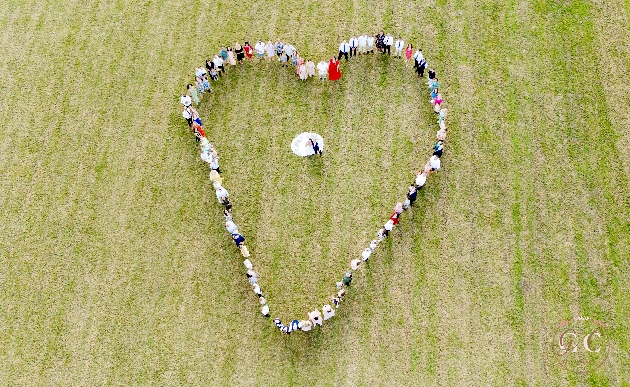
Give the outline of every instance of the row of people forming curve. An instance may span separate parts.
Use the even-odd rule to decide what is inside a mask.
[[[298,67],[306,64],[299,61],[299,55],[292,45],[278,41],[271,49],[269,41],[266,45],[259,40],[254,48],[246,42],[244,48],[237,42],[234,49],[230,47],[221,49],[214,59],[206,61],[206,68],[197,68],[195,72],[196,79],[201,80],[201,86],[188,85],[187,92],[180,97],[180,101],[184,108],[183,115],[192,131],[200,147],[200,157],[210,170],[209,174],[218,202],[222,205],[226,230],[245,259],[246,276],[259,301],[262,313],[266,318],[271,316],[270,308],[259,283],[259,276],[249,259],[251,255],[245,243],[245,238],[239,231],[238,226],[233,219],[232,206],[229,193],[223,185],[217,150],[205,135],[199,114],[193,105],[200,102],[191,89],[200,93],[210,90],[207,74],[216,80],[224,70],[224,57],[231,66],[246,59],[253,60],[254,51],[258,60],[262,60],[266,54],[268,61],[277,56],[282,64],[297,55],[298,60],[293,62]],[[427,163],[418,172],[414,180],[407,189],[405,201],[396,203],[393,213],[366,248],[362,250],[360,257],[351,260],[347,271],[341,277],[341,281],[336,283],[337,293],[331,296],[331,302],[322,306],[322,313],[317,309],[308,312],[305,320],[294,319],[288,324],[283,324],[280,318],[274,318],[274,323],[282,333],[289,334],[295,331],[309,331],[334,316],[352,281],[353,273],[372,256],[379,243],[383,241],[399,223],[402,213],[414,204],[418,190],[425,185],[427,177],[441,168],[441,159],[444,149],[447,130],[445,122],[447,110],[442,108],[443,99],[439,91],[439,82],[435,72],[432,68],[428,74],[427,86],[431,95],[430,103],[437,115],[437,122],[439,129],[436,134],[436,140]],[[376,50],[384,54],[390,54],[390,46],[395,45],[395,55],[400,56],[405,42],[399,38],[394,42],[393,37],[382,32],[373,37],[363,34],[357,38],[351,37],[349,42],[345,41],[340,45],[338,58],[331,58],[329,63],[337,63],[347,50],[351,56],[361,53],[367,54]],[[405,50],[406,59],[414,58],[414,68],[419,77],[423,77],[426,61],[420,49],[415,55],[407,51],[413,47],[409,44]],[[307,71],[310,75],[312,68],[312,64]],[[330,75],[330,65],[326,74]]]
[[[341,42],[338,55],[327,60],[322,60],[316,64],[311,60],[305,60],[291,43],[278,40],[274,43],[270,40],[265,43],[259,39],[253,47],[247,40],[242,47],[239,42],[235,42],[234,46],[221,47],[218,52],[206,60],[205,65],[195,69],[195,82],[187,85],[183,96],[190,99],[190,104],[198,105],[205,93],[212,92],[210,81],[218,81],[227,70],[228,66],[234,66],[245,61],[271,61],[276,60],[284,67],[291,65],[295,66],[297,74],[301,80],[305,80],[316,75],[316,70],[320,80],[327,80],[335,81],[341,78],[340,61],[343,56],[346,60],[354,56],[372,54],[376,51],[383,54],[391,55],[391,47],[394,47],[394,57],[402,57],[404,53],[406,67],[413,58],[413,66],[418,76],[422,78],[428,66],[421,48],[414,49],[413,44],[407,43],[399,37],[394,40],[393,36],[382,31],[374,36],[364,34],[357,37],[353,36]],[[433,69],[428,69],[429,77],[439,83]]]

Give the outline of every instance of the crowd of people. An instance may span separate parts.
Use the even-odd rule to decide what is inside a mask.
[[[266,317],[270,317],[270,308],[258,282],[259,278],[253,267],[245,240],[233,218],[229,192],[224,188],[219,163],[219,157],[215,148],[205,135],[200,117],[193,105],[198,105],[203,94],[211,91],[210,80],[217,81],[226,70],[226,65],[233,66],[244,61],[276,60],[284,67],[294,65],[301,81],[315,75],[316,68],[320,79],[338,80],[341,76],[339,62],[343,56],[347,61],[349,57],[378,53],[390,55],[392,46],[394,47],[394,57],[402,57],[404,52],[406,67],[413,58],[413,67],[418,77],[423,79],[427,64],[421,49],[414,50],[411,42],[406,45],[401,37],[396,38],[382,31],[374,36],[365,34],[345,40],[340,44],[338,56],[326,61],[320,61],[316,67],[313,61],[302,58],[295,47],[289,43],[278,40],[273,44],[270,40],[266,43],[259,40],[253,47],[246,41],[242,47],[237,41],[233,47],[222,47],[216,55],[206,61],[206,66],[195,69],[195,84],[187,84],[185,93],[179,99],[184,108],[183,115],[201,148],[200,156],[210,170],[209,175],[218,201],[222,206],[226,230],[245,259],[246,276],[261,305],[261,313]],[[368,247],[364,248],[358,257],[349,262],[350,267],[336,284],[337,292],[330,297],[330,302],[322,306],[322,313],[317,309],[307,313],[306,319],[294,319],[287,325],[283,324],[280,318],[275,318],[274,323],[284,335],[297,331],[309,331],[335,316],[335,311],[339,306],[351,284],[354,272],[371,257],[378,245],[391,234],[392,230],[396,227],[403,212],[413,205],[416,200],[418,191],[425,185],[427,177],[441,168],[441,159],[444,149],[447,130],[445,122],[447,109],[442,108],[443,98],[439,90],[440,84],[435,71],[431,68],[428,72],[427,86],[431,97],[429,102],[437,116],[438,129],[429,160],[418,172],[405,195],[405,200],[395,204],[392,214],[376,234],[376,238],[370,242]],[[313,144],[314,153],[321,155]]]

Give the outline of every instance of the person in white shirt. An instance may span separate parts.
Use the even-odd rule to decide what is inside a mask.
[[[418,189],[424,186],[426,182],[426,178],[427,176],[425,172],[423,171],[419,171],[415,181],[416,188]]]
[[[308,60],[306,63],[307,74],[309,78],[310,77],[315,76],[315,65],[313,61],[312,60]]]
[[[232,221],[227,221],[225,225],[227,231],[231,234],[238,233],[238,226]]]
[[[348,54],[350,50],[350,46],[345,40],[340,44],[339,48],[339,52],[337,60],[340,60],[342,56],[344,56],[347,62],[348,58]]]
[[[300,321],[300,329],[304,332],[310,331],[312,329],[313,325],[310,320],[304,320]]]
[[[189,95],[185,94],[183,94],[180,98],[180,103],[186,107],[189,107],[192,103],[192,99]]]
[[[364,262],[368,260],[370,258],[372,251],[373,251],[371,247],[367,247],[369,248],[365,248],[362,253],[362,259]]]
[[[384,43],[384,49],[383,53],[387,52],[388,55],[391,55],[391,47],[393,44],[394,43],[393,36],[392,36],[388,34],[388,35],[385,36]]]
[[[270,40],[269,40],[265,46],[265,50],[267,55],[267,58],[269,61],[273,59],[275,54],[275,47]]]
[[[374,51],[375,37],[370,35],[371,36],[368,36],[366,41],[367,43],[367,53],[373,53]]]
[[[428,166],[430,167],[430,172],[433,172],[440,169],[441,167],[441,163],[440,159],[437,155],[433,155],[429,160]]]
[[[400,37],[396,40],[395,45],[395,54],[393,54],[397,57],[400,57],[402,54],[404,47],[404,42]]]
[[[328,304],[323,306],[323,310],[324,320],[327,320],[331,318],[335,315],[335,310],[331,307],[332,306]]]
[[[350,266],[352,270],[357,270],[361,262],[361,260],[359,259],[355,259],[350,262]]]
[[[216,70],[219,76],[222,76],[222,74],[224,67],[224,63],[223,58],[219,55],[215,55],[212,61],[214,63],[215,67]]]
[[[418,68],[420,61],[424,58],[423,55],[422,50],[420,47],[414,54],[413,56],[414,60],[414,68]]]
[[[254,48],[256,52],[258,60],[261,60],[265,53],[265,44],[261,41],[259,40],[256,44]]]
[[[261,313],[262,313],[264,317],[270,317],[270,311],[268,306],[267,305],[263,305],[261,309]]]
[[[368,51],[366,51],[367,43],[367,34],[364,34],[358,37],[358,52],[364,54]]]
[[[309,320],[313,323],[314,326],[318,326],[317,325],[321,326],[323,325],[322,322],[321,313],[316,309],[311,312],[308,313]]]
[[[325,80],[327,79],[328,67],[328,62],[324,61],[320,61],[317,66],[318,74],[320,78],[320,80]]]
[[[220,203],[223,203],[224,202],[223,198],[224,199],[228,198],[229,194],[227,190],[219,185],[219,188],[215,191],[217,199]]]
[[[355,56],[357,56],[358,40],[356,37],[352,36],[349,41],[350,49],[350,57]]]
[[[287,59],[287,61],[291,59],[293,55],[293,53],[295,49],[290,43],[285,43],[283,49]]]
[[[184,118],[185,118],[189,125],[189,127],[192,127],[193,120],[192,118],[192,114],[189,107],[188,106],[183,110],[182,114]]]

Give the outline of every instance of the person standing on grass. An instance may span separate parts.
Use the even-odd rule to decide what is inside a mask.
[[[236,62],[234,50],[229,46],[228,45],[226,52],[227,50],[227,59],[228,63],[232,66],[236,65]]]
[[[414,53],[413,57],[414,61],[414,68],[416,72],[418,72],[418,68],[420,61],[423,57],[422,49],[421,48],[417,48],[419,49]]]
[[[192,102],[192,98],[188,95],[187,94],[183,94],[180,98],[180,103],[185,106],[183,107],[187,107],[191,106]]]
[[[271,41],[269,40],[265,46],[266,56],[267,54],[267,60],[270,61],[274,58],[275,52],[275,48]]]
[[[243,48],[246,56],[248,60],[252,60],[254,50],[252,46],[246,40]]]
[[[399,57],[401,56],[404,48],[405,48],[404,43],[404,42],[400,37],[396,40],[395,45],[395,52],[394,56]]]
[[[219,54],[225,63],[228,59],[228,56],[227,51],[225,47],[221,47]]]
[[[348,60],[348,54],[350,51],[350,46],[345,39],[340,45],[339,48],[339,52],[337,60],[340,60],[342,56],[345,57],[346,61]]]
[[[424,170],[420,170],[422,171],[419,171],[416,177],[415,183],[416,189],[420,189],[421,188],[425,185],[427,176],[426,172]]]
[[[362,256],[362,260],[365,262],[367,262],[370,257],[373,250],[371,247],[368,247],[364,249],[361,256]]]
[[[309,78],[310,77],[315,76],[315,65],[313,61],[312,60],[308,60],[306,63],[307,74]]]
[[[375,37],[370,35],[370,36],[367,37],[366,42],[367,45],[366,50],[367,50],[366,53],[374,53],[375,41],[376,40]]]
[[[183,117],[184,118],[185,118],[190,128],[192,129],[193,120],[192,118],[192,114],[190,108],[191,107],[185,107],[182,113]]]
[[[358,40],[355,36],[352,36],[349,41],[350,51],[350,57],[355,56],[357,56]]]
[[[320,61],[317,66],[318,74],[321,81],[325,80],[328,74],[328,70],[329,66],[328,62],[324,61]]]
[[[260,39],[253,48],[255,49],[258,61],[262,60],[262,59],[265,54],[265,45]]]
[[[195,105],[195,106],[199,105],[200,101],[196,88],[191,84],[188,84],[187,86],[188,94],[192,99],[192,100]]]
[[[219,55],[215,55],[213,59],[213,63],[217,73],[220,76],[222,76],[221,72],[222,73],[224,69],[224,62],[221,56]]]
[[[226,221],[225,226],[226,230],[231,234],[238,234],[238,227],[231,219],[230,221]]]
[[[312,138],[309,141],[310,144],[313,150],[315,155],[319,154],[320,156],[321,158],[322,156],[322,151],[320,148],[319,144],[316,139]]]
[[[413,205],[413,204],[417,198],[417,190],[415,186],[416,185],[411,184],[408,190],[407,197],[408,202],[409,200],[409,206]]]
[[[358,52],[362,54],[366,54],[367,52],[367,38],[368,38],[367,34],[362,34],[364,35],[359,36],[357,40],[358,42]]]
[[[405,50],[405,54],[406,60],[405,59],[406,67],[408,67],[409,63],[410,60],[413,55],[413,47],[411,43],[409,43],[406,48]]]
[[[313,326],[313,323],[309,320],[303,320],[301,321],[300,322],[300,329],[304,332],[306,332],[311,330]]]
[[[245,239],[242,235],[238,233],[234,233],[233,235],[232,233],[232,238],[235,243],[237,247],[239,247],[244,244],[245,240]]]
[[[307,66],[303,63],[298,66],[298,72],[299,78],[303,81],[305,81],[308,77]]]
[[[323,319],[326,320],[327,320],[335,316],[335,311],[329,304],[327,304],[322,307],[323,312]]]
[[[218,201],[222,203],[222,199],[230,197],[229,196],[229,192],[217,182],[213,182],[213,186],[215,189],[216,196]]]
[[[275,47],[277,57],[280,59],[284,52],[284,45],[278,38],[277,40],[274,47]]]
[[[313,326],[318,326],[316,325],[322,326],[322,322],[321,313],[316,309],[308,313],[309,320],[312,322]]]
[[[393,36],[389,34],[387,34],[384,39],[384,49],[383,53],[387,52],[388,55],[391,55],[391,48],[394,42]]]
[[[341,73],[339,67],[339,62],[336,58],[332,57],[329,63],[328,70],[329,80],[334,81],[339,80],[341,76]]]
[[[375,37],[375,42],[376,48],[378,52],[383,52],[384,46],[384,42],[385,36],[383,31],[380,31]]]
[[[287,62],[292,60],[292,59],[295,49],[290,43],[285,43],[283,48],[286,58]]]
[[[350,286],[352,279],[352,271],[348,271],[343,275],[342,280],[342,282],[344,286]]]
[[[240,44],[239,42],[235,42],[234,51],[236,55],[236,60],[241,64],[245,56],[243,48]]]
[[[435,155],[441,158],[444,148],[444,141],[442,140],[437,140],[435,145],[434,146],[434,150],[433,155]]]
[[[427,63],[426,58],[423,57],[418,64],[417,71],[418,74],[420,78],[423,78],[424,73]]]
[[[434,172],[440,169],[441,168],[441,164],[440,159],[437,155],[432,155],[427,165],[429,168],[430,173]]]

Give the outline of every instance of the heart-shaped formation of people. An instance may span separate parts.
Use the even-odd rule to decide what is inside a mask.
[[[240,234],[232,216],[232,206],[229,199],[229,193],[223,186],[217,151],[205,136],[199,115],[192,105],[200,104],[200,96],[211,91],[210,80],[217,82],[224,72],[225,65],[234,66],[245,61],[277,60],[283,67],[294,66],[298,77],[303,81],[315,75],[316,68],[320,80],[336,81],[341,78],[340,63],[341,58],[355,57],[360,54],[374,54],[375,50],[380,53],[390,55],[394,45],[394,57],[404,58],[406,63],[413,59],[413,67],[419,78],[423,79],[427,63],[421,49],[414,51],[411,44],[407,44],[399,37],[395,42],[393,36],[381,32],[374,36],[362,35],[340,43],[338,56],[316,64],[312,60],[305,61],[291,44],[278,41],[274,44],[258,41],[253,47],[246,41],[242,47],[237,41],[234,47],[224,47],[211,59],[207,59],[205,67],[198,67],[195,72],[195,84],[188,84],[186,93],[181,96],[180,101],[184,106],[183,115],[201,147],[201,159],[210,167],[210,176],[218,201],[222,205],[226,228],[245,260],[246,276],[260,302],[262,315],[270,318],[270,309],[259,283],[258,274],[254,271],[244,236]],[[401,213],[414,204],[418,190],[424,186],[428,176],[440,169],[443,150],[447,131],[445,121],[447,109],[442,108],[443,100],[439,90],[440,84],[434,70],[429,69],[427,86],[431,95],[430,102],[437,116],[438,131],[431,155],[424,168],[420,170],[406,193],[406,200],[395,204],[393,213],[366,248],[349,263],[349,270],[345,272],[336,284],[338,292],[322,307],[323,317],[318,308],[307,313],[308,318],[303,320],[294,319],[286,326],[278,317],[273,320],[282,333],[287,334],[296,331],[308,331],[333,317],[352,281],[353,273],[360,265],[371,257],[380,242],[384,240],[398,223]],[[310,144],[315,148],[315,138],[309,137]],[[322,154],[321,148],[309,154]]]

